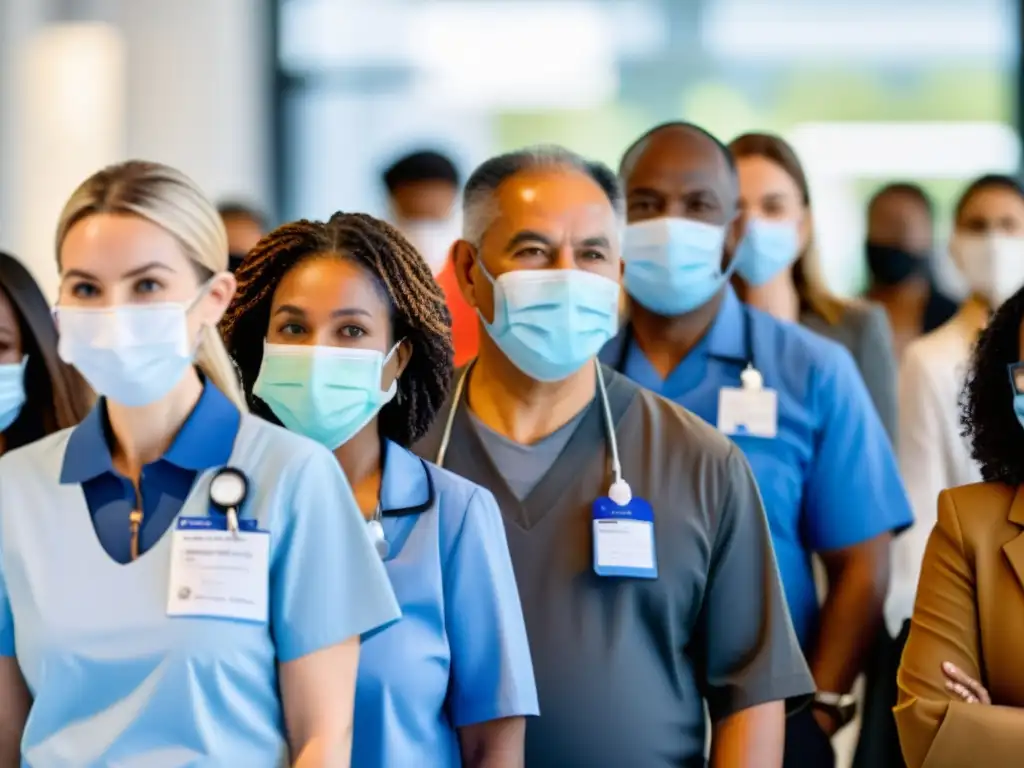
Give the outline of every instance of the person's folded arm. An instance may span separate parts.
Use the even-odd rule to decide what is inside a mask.
[[[984,706],[952,700],[941,665],[948,661],[985,685],[981,660],[974,574],[966,553],[962,532],[952,494],[945,490],[939,498],[937,523],[928,541],[909,636],[897,678],[900,698],[894,711],[903,753],[908,768],[962,768],[966,766],[1001,766],[1020,765],[1024,754],[1024,710],[998,706]]]

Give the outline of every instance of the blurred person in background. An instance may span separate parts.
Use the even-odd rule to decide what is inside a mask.
[[[79,425],[0,456],[0,765],[181,764],[279,766],[286,755],[295,768],[348,767],[360,636],[397,620],[399,612],[387,575],[365,532],[350,486],[327,449],[249,414],[233,364],[216,329],[237,285],[227,266],[227,235],[215,207],[189,178],[168,166],[131,160],[96,172],[73,192],[61,214],[54,243],[61,280],[57,309],[60,357],[78,370],[101,398]]]
[[[875,193],[868,204],[867,215],[866,259],[871,282],[865,297],[882,305],[887,312],[894,337],[897,357],[901,357],[906,347],[922,334],[930,332],[949,320],[957,312],[957,303],[940,291],[933,278],[930,261],[934,256],[934,208],[931,200],[920,186],[906,182],[896,182],[887,185]]]
[[[783,751],[785,699],[803,700],[814,689],[786,610],[762,504],[749,466],[738,448],[696,416],[596,363],[596,354],[618,329],[623,201],[619,184],[611,170],[558,147],[540,147],[491,158],[472,173],[464,193],[464,237],[453,249],[459,280],[484,329],[478,359],[456,374],[456,385],[427,436],[415,448],[421,455],[486,486],[495,495],[503,515],[527,627],[540,698],[541,717],[528,721],[526,763],[531,768],[674,768],[705,765],[705,703],[711,717],[711,767],[716,768],[779,768]]]
[[[741,303],[730,282],[740,231],[739,182],[730,150],[712,135],[690,123],[669,123],[650,130],[625,151],[619,170],[626,186],[625,287],[632,300],[630,322],[603,351],[602,358],[637,382],[687,408],[732,438],[749,460],[764,500],[790,614],[818,687],[812,706],[787,718],[786,768],[829,768],[835,763],[830,736],[853,719],[856,704],[850,692],[878,632],[887,587],[891,538],[910,524],[911,515],[890,442],[850,354],[839,344]],[[828,594],[820,607],[812,567],[814,553],[820,556],[828,576]]]
[[[1024,367],[1024,290],[1019,290],[998,308],[980,335],[971,360],[963,398],[962,422],[983,482],[945,489],[938,497],[935,527],[928,537],[906,646],[898,674],[899,701],[895,711],[903,753],[909,768],[1016,768],[1024,763],[1024,666],[1020,663],[1024,634],[1024,393],[1014,382]],[[969,200],[958,219],[963,227],[977,211]]]
[[[388,192],[391,222],[412,244],[426,261],[445,294],[451,317],[456,366],[462,366],[476,355],[479,341],[477,315],[465,300],[459,288],[449,250],[461,234],[461,222],[457,205],[461,182],[459,173],[453,161],[437,151],[423,150],[401,157],[383,172],[383,182]]]
[[[336,213],[328,222],[298,221],[281,226],[262,239],[239,274],[240,288],[222,323],[226,343],[238,366],[253,412],[317,441],[332,451],[352,485],[370,536],[379,550],[405,617],[397,624],[362,643],[356,695],[353,764],[359,768],[454,767],[520,768],[523,759],[525,716],[537,715],[537,697],[525,628],[500,511],[490,491],[415,457],[407,448],[430,428],[452,385],[450,321],[442,293],[419,254],[394,227],[362,213]]]
[[[77,425],[91,408],[92,397],[88,387],[76,371],[61,360],[57,352],[57,334],[51,310],[41,290],[26,268],[11,255],[0,252],[0,454],[22,447],[56,431]]]
[[[969,183],[955,207],[954,231],[950,241],[950,254],[970,286],[971,294],[952,320],[907,346],[901,365],[899,387],[899,462],[915,514],[915,524],[893,547],[892,583],[886,609],[887,625],[892,636],[900,633],[912,610],[925,545],[936,520],[935,501],[942,490],[981,481],[980,471],[962,434],[959,405],[960,394],[972,350],[992,311],[1024,284],[1024,189],[1014,177],[990,174]]]
[[[743,234],[737,246],[736,282],[739,295],[746,303],[785,321],[797,322],[847,347],[855,360],[887,433],[893,438],[896,426],[896,364],[892,346],[892,336],[885,310],[871,303],[843,300],[828,290],[818,268],[809,187],[802,167],[793,149],[781,138],[772,134],[750,133],[738,137],[728,146],[736,163],[740,193],[740,224]]]
[[[229,267],[232,272],[236,271],[248,253],[265,233],[268,225],[266,215],[253,206],[233,201],[226,201],[217,206],[228,235],[229,259]]]

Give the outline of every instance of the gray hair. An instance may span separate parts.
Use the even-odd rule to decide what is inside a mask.
[[[478,247],[484,234],[498,215],[496,197],[497,189],[507,180],[521,173],[536,170],[563,170],[581,172],[598,184],[605,193],[619,220],[624,217],[624,198],[618,178],[606,165],[597,161],[590,161],[571,151],[559,146],[552,145],[526,148],[497,156],[487,160],[474,171],[466,183],[463,193],[463,238]]]

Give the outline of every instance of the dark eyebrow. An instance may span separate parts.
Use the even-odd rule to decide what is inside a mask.
[[[586,238],[575,243],[576,247],[591,248],[610,248],[611,243],[609,239],[602,235]]]
[[[510,251],[519,245],[528,242],[539,242],[549,246],[553,244],[550,238],[540,233],[529,230],[522,230],[514,235],[509,241],[506,246],[506,251]]]
[[[354,307],[350,308],[343,308],[335,310],[331,313],[331,317],[356,316],[362,316],[371,317],[370,312],[361,308]],[[297,306],[285,304],[279,307],[274,314],[285,314],[297,316],[305,316],[305,311]]]

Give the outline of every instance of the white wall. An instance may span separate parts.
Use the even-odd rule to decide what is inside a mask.
[[[52,298],[56,280],[51,241],[58,211],[76,183],[105,163],[133,157],[170,163],[194,177],[211,197],[238,196],[266,206],[269,202],[270,50],[265,32],[268,3],[257,0],[103,0],[75,3],[75,22],[106,21],[106,46],[95,41],[78,49],[55,38],[53,24],[63,21],[50,0],[0,0],[0,246],[24,259]],[[72,96],[56,97],[62,88]],[[62,29],[75,37],[74,26]],[[97,75],[83,78],[83,70]]]

